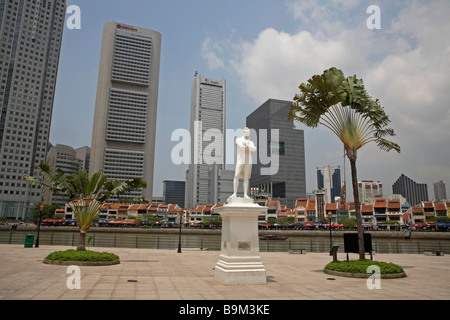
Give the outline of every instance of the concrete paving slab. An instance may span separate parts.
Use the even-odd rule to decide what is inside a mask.
[[[284,252],[261,252],[261,259],[267,271],[267,283],[262,285],[225,285],[215,280],[214,269],[220,253],[216,251],[187,250],[179,253],[175,250],[134,249],[122,248],[95,248],[94,251],[105,251],[117,254],[121,260],[121,264],[108,266],[80,266],[81,278],[81,289],[70,289],[67,285],[68,278],[72,275],[67,273],[67,266],[60,266],[43,264],[43,259],[51,252],[68,249],[70,247],[43,246],[36,248],[27,248],[17,245],[0,245],[0,300],[180,300],[428,300],[450,300],[450,255],[440,256],[431,256],[415,254],[376,254],[374,260],[396,263],[404,268],[407,277],[399,279],[381,279],[381,289],[371,289],[367,288],[367,280],[328,275],[322,272],[323,267],[333,259],[326,253],[310,253],[295,255]],[[345,255],[338,255],[338,259],[345,260]]]

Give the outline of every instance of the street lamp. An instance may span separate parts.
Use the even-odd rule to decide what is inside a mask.
[[[332,212],[330,210],[328,213],[329,219],[330,235],[330,249],[332,246],[332,224],[331,220],[332,216]]]
[[[178,249],[177,253],[182,253],[181,248],[181,233],[182,217],[182,213],[180,213],[179,222],[179,236]]]
[[[44,207],[43,203],[42,202],[39,208],[39,212],[38,227],[37,236],[35,246],[35,248],[38,248],[39,246],[39,236],[40,232],[41,218]]]

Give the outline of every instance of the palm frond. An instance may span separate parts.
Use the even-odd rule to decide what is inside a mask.
[[[78,222],[78,226],[83,230],[87,231],[90,227],[93,220],[94,221],[97,216],[102,205],[102,202],[100,202],[95,199],[80,199],[82,200],[72,201],[69,205],[74,213],[74,215]]]

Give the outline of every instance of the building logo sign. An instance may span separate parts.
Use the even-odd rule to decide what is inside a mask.
[[[220,82],[218,81],[205,78],[204,78],[202,82],[205,83],[215,85],[220,85]]]
[[[138,29],[131,27],[125,25],[117,24],[117,29],[122,29],[131,31],[136,32],[138,31]]]

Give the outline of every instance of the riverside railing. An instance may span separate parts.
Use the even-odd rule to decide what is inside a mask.
[[[87,235],[86,248],[103,247],[134,248],[147,249],[166,249],[168,250],[177,249],[179,240],[178,235],[121,234],[98,233]],[[446,240],[426,240],[404,239],[372,239],[372,249],[377,253],[393,253],[422,254],[427,251],[441,251],[439,252],[450,254],[450,241]],[[330,239],[313,237],[315,238],[276,240],[259,240],[260,252],[287,252],[301,249],[307,252],[329,252],[330,244]],[[220,250],[221,246],[221,236],[181,235],[181,247],[185,249],[214,250]],[[40,245],[69,246],[77,246],[79,234],[76,232],[73,233],[67,232],[40,232]],[[0,232],[0,244],[24,244],[26,234],[34,234],[34,232],[12,232]],[[343,240],[335,240],[332,244],[340,244],[339,252],[344,252]]]

